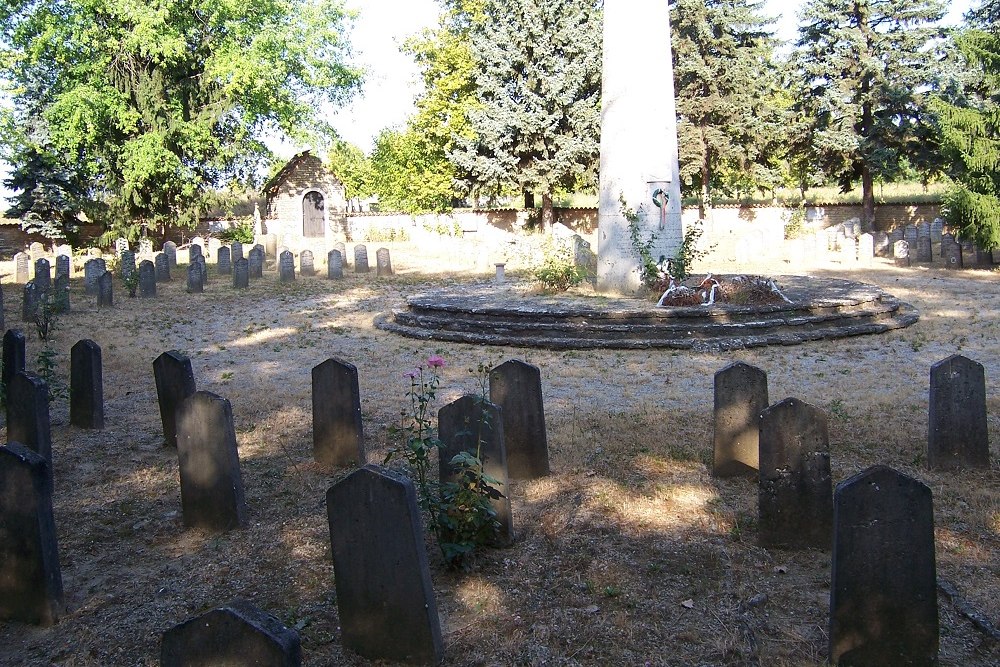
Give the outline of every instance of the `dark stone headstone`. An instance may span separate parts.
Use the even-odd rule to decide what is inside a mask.
[[[163,254],[167,256],[170,268],[173,268],[177,266],[177,245],[172,241],[168,241],[164,243],[162,248]]]
[[[19,284],[24,284],[28,282],[30,278],[30,254],[23,252],[15,253],[14,259],[15,265],[15,281]]]
[[[312,368],[312,404],[313,448],[315,460],[321,464],[342,466],[365,463],[366,458],[364,446],[358,375],[357,369],[354,365],[340,359],[332,358]]]
[[[328,269],[328,279],[343,279],[343,257],[339,250],[334,249],[334,250],[329,251],[327,263]]]
[[[249,263],[247,259],[241,257],[235,261],[233,272],[233,285],[235,289],[249,289]]]
[[[263,274],[264,255],[264,251],[255,246],[248,254],[248,268],[250,278],[262,278]]]
[[[438,424],[441,445],[439,451],[439,479],[443,482],[459,482],[456,469],[451,464],[452,459],[461,452],[475,452],[479,450],[485,474],[498,481],[497,490],[501,497],[492,499],[491,503],[496,513],[496,519],[499,523],[499,543],[505,545],[513,543],[514,535],[509,492],[508,473],[504,437],[503,424],[499,407],[475,395],[465,395],[439,409]]]
[[[45,258],[41,258],[35,261],[35,273],[33,281],[39,291],[46,292],[50,291],[52,279],[50,262]]]
[[[0,618],[50,627],[64,611],[63,591],[52,505],[52,470],[48,460],[18,442],[11,442],[0,448]]]
[[[199,267],[202,286],[203,290],[209,281],[209,273],[204,255],[200,255],[195,258],[195,262]]]
[[[197,257],[201,257],[203,253],[202,246],[196,243],[194,243],[189,246],[189,265],[195,262]]]
[[[170,264],[168,256],[162,252],[156,254],[154,260],[154,264],[156,279],[157,282],[170,282],[172,279],[170,269]]]
[[[177,414],[177,446],[180,477],[183,518],[185,526],[216,531],[224,531],[240,527],[244,522],[245,503],[232,410],[229,401],[211,392],[198,391],[186,399],[179,407]]]
[[[933,258],[931,246],[931,239],[929,235],[927,236],[920,236],[917,240],[917,262],[932,262]]]
[[[155,268],[153,262],[149,260],[142,260],[139,265],[138,272],[139,283],[138,284],[140,298],[152,298],[156,296],[156,279]]]
[[[71,349],[70,416],[70,421],[72,425],[88,429],[104,429],[104,419],[102,352],[100,346],[90,339],[81,339]]]
[[[953,234],[949,233],[942,233],[941,239],[940,254],[944,257],[945,245],[946,242],[955,242],[955,238]]]
[[[85,263],[84,268],[84,278],[85,294],[93,296],[98,294],[98,278],[106,272],[106,263],[104,259],[100,258],[92,258]]]
[[[763,410],[760,418],[759,479],[759,540],[762,546],[793,549],[804,548],[828,549],[831,543],[832,517],[832,485],[826,414],[817,408],[794,398],[789,398]]]
[[[243,248],[243,244],[237,241],[231,242],[231,260],[233,264],[240,259],[244,258]]]
[[[926,221],[917,224],[917,238],[926,237],[931,238],[931,223]]]
[[[212,667],[216,666],[297,667],[301,666],[301,648],[298,633],[287,628],[275,617],[262,611],[248,601],[237,600],[227,605],[214,609],[171,628],[163,634],[160,655],[160,667]]]
[[[220,275],[230,275],[232,270],[231,249],[228,247],[223,246],[218,249],[217,254],[217,270]]]
[[[963,253],[961,245],[955,241],[953,237],[949,234],[945,234],[942,239],[941,246],[941,252],[945,268],[950,269],[959,269],[963,268]]]
[[[0,330],[5,330],[4,302],[4,295],[2,285],[0,285]]]
[[[550,472],[540,372],[537,367],[518,360],[510,360],[491,370],[489,378],[490,401],[500,408],[508,472],[511,478],[528,480],[547,476]]]
[[[47,460],[51,460],[51,431],[49,409],[49,392],[47,384],[39,377],[31,373],[21,371],[13,376],[7,388],[6,404],[7,412],[7,442],[18,442],[39,454]]]
[[[890,246],[894,245],[896,241],[904,240],[904,232],[902,227],[897,227],[890,230],[888,237]]]
[[[930,235],[933,240],[938,242],[942,239],[943,233],[943,226],[944,228],[943,220],[939,218],[935,218],[930,225]]]
[[[196,392],[196,384],[190,359],[176,351],[169,351],[162,354],[153,362],[154,375],[165,445],[172,447],[177,447],[176,414],[181,403]]]
[[[908,267],[911,265],[909,253],[909,243],[904,240],[894,242],[893,247],[893,255],[896,267]]]
[[[120,276],[124,281],[136,272],[135,254],[129,250],[125,250],[120,255]]]
[[[200,263],[196,261],[188,265],[187,272],[187,285],[186,289],[188,293],[202,293],[204,290],[204,286],[202,278],[202,269]]]
[[[768,407],[767,375],[763,370],[742,362],[735,362],[714,373],[714,427],[713,446],[714,452],[713,475],[720,477],[744,476],[757,478],[759,466],[759,421],[761,412]]]
[[[985,370],[982,365],[961,355],[953,355],[933,365],[930,371],[928,451],[928,464],[935,469],[978,468],[990,468],[987,420]]]
[[[991,268],[993,264],[993,257],[991,252],[983,249],[978,246],[974,246],[973,251],[973,256],[975,259],[975,266],[982,268]]]
[[[369,464],[329,488],[326,499],[335,575],[337,604],[344,647],[373,660],[437,663],[443,658],[443,643],[413,482],[401,474]]]
[[[32,279],[23,286],[22,313],[22,321],[29,322],[33,322],[41,306],[42,299],[46,296],[38,287]]]
[[[97,294],[97,303],[98,307],[113,307],[113,281],[111,271],[106,271],[98,277],[97,282],[98,291]]]
[[[391,263],[390,254],[389,250],[386,248],[379,248],[376,252],[376,276],[384,276],[393,275],[393,271]]]
[[[2,370],[2,381],[5,388],[10,387],[13,376],[25,370],[25,361],[26,357],[24,336],[22,331],[12,329],[6,331],[3,337]]]
[[[834,506],[834,533],[830,606],[829,658],[832,665],[937,665],[939,630],[932,494],[927,486],[888,467],[876,466],[839,484],[836,491]]]
[[[916,225],[907,225],[904,229],[904,238],[911,247],[915,246],[917,241],[918,235],[918,230]]]
[[[348,256],[346,252],[346,245],[342,242],[336,242],[333,249],[339,251],[345,267],[348,265]]]
[[[295,275],[294,256],[290,251],[286,250],[280,253],[278,262],[279,280],[281,282],[291,282],[295,280]]]
[[[55,272],[55,277],[57,278],[62,275],[69,277],[71,272],[71,261],[69,255],[59,255],[56,257]]]
[[[368,273],[370,269],[369,268],[367,250],[366,245],[360,244],[355,246],[354,250],[355,264],[355,273]]]
[[[311,250],[303,250],[300,255],[300,274],[303,276],[313,276],[315,272],[314,256]]]
[[[52,306],[55,313],[65,313],[70,311],[70,296],[69,275],[63,274],[56,277],[53,287]]]

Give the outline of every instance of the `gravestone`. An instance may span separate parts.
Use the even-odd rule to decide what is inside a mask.
[[[54,247],[54,250],[53,254],[57,257],[61,255],[64,255],[71,258],[73,254],[73,247],[68,244],[61,244]]]
[[[837,485],[834,504],[834,535],[830,603],[829,656],[831,664],[858,665],[937,665],[939,637],[932,491],[924,484],[885,466],[875,466]]]
[[[140,238],[138,242],[138,254],[141,256],[147,256],[153,254],[153,243],[151,239],[147,238]]]
[[[266,258],[267,254],[266,251],[265,246],[257,242],[252,249],[258,249],[261,254],[262,261]]]
[[[207,268],[207,263],[205,257],[201,255],[195,258],[195,263],[199,266],[200,272],[200,276],[203,289],[207,284],[209,280],[209,272]]]
[[[874,236],[869,233],[863,233],[858,238],[858,261],[863,264],[867,265],[871,263],[875,255],[875,249]]]
[[[498,540],[501,545],[513,544],[514,535],[509,495],[508,470],[505,447],[503,425],[499,407],[477,396],[467,394],[444,406],[438,411],[438,427],[441,444],[439,450],[439,478],[442,483],[450,481],[458,482],[457,471],[450,461],[461,452],[475,452],[478,446],[485,474],[498,481],[496,488],[501,497],[490,499],[500,526]]]
[[[418,662],[436,664],[443,658],[442,638],[415,491],[410,479],[396,472],[369,464],[329,488],[326,498],[336,585],[336,597],[343,646],[370,660]]]
[[[136,272],[135,254],[127,250],[120,254],[120,275],[123,280],[127,280],[132,275]]]
[[[217,251],[217,270],[219,275],[230,275],[232,271],[231,251],[229,247],[222,246]]]
[[[942,236],[941,251],[945,268],[954,270],[963,268],[963,254],[961,245],[948,233]]]
[[[196,392],[196,384],[190,359],[175,350],[161,353],[153,363],[154,375],[165,445],[171,447],[177,447],[176,415],[180,405],[190,396]]]
[[[264,251],[257,247],[255,247],[249,252],[248,259],[248,268],[250,278],[262,278],[263,274],[264,255]]]
[[[917,240],[917,262],[932,262],[933,260],[930,235],[926,236],[920,236]]]
[[[378,249],[376,252],[376,275],[379,277],[393,275],[393,271],[391,262],[389,249],[383,247]]]
[[[993,264],[993,260],[992,253],[978,246],[974,245],[972,255],[975,259],[975,266],[981,268],[991,268]]]
[[[97,294],[97,303],[98,307],[113,307],[113,279],[110,271],[106,271],[98,277],[97,282],[98,293]]]
[[[124,252],[129,250],[130,246],[128,240],[120,237],[115,242],[115,254],[119,256]]]
[[[941,239],[941,246],[939,250],[942,257],[944,256],[945,247],[945,243],[950,242],[954,242],[955,238],[953,234],[949,233],[943,233]]]
[[[550,471],[540,372],[539,368],[519,360],[509,360],[491,370],[489,376],[490,401],[500,408],[508,473],[512,479],[525,480],[535,479],[549,475]]]
[[[29,244],[29,253],[32,262],[36,261],[36,260],[45,255],[45,248],[43,244],[36,241]]]
[[[889,231],[889,240],[890,246],[896,242],[904,239],[904,232],[902,227],[895,227]]]
[[[51,433],[49,409],[49,392],[47,384],[35,374],[22,371],[13,376],[7,388],[6,406],[7,410],[7,441],[20,443],[34,451],[47,460],[51,461]]]
[[[842,229],[837,229],[834,239],[833,249],[841,254],[847,239],[846,235]],[[759,243],[756,248],[749,253],[750,257],[758,256],[762,250]]]
[[[894,262],[897,267],[910,267],[909,244],[906,240],[895,241],[893,245],[893,252]]]
[[[361,244],[355,246],[354,250],[355,264],[355,273],[368,273],[369,271],[367,249],[365,245]]]
[[[884,232],[879,231],[874,233],[874,251],[877,256],[882,257],[887,256],[890,250],[889,236]]]
[[[172,279],[170,271],[170,264],[169,257],[164,253],[162,252],[155,255],[154,263],[156,278],[157,282],[170,282]]]
[[[54,282],[53,293],[53,310],[57,313],[65,313],[70,311],[70,279],[68,275],[62,274],[57,277]]]
[[[204,285],[201,274],[202,272],[201,266],[199,262],[196,261],[188,265],[187,272],[187,282],[186,289],[187,293],[203,293],[204,289]]]
[[[2,285],[0,285],[0,331],[5,330],[4,302],[4,297],[3,292]]]
[[[746,476],[757,478],[759,466],[759,421],[761,413],[768,405],[767,373],[757,367],[741,362],[735,362],[716,372],[714,378],[714,425],[713,446],[714,452],[713,475],[720,477]]]
[[[277,258],[277,234],[270,233],[262,236],[263,243],[262,248],[265,253],[265,257]]]
[[[64,610],[63,591],[51,497],[53,488],[51,464],[47,459],[18,442],[10,442],[0,448],[0,619],[52,626]]]
[[[343,257],[340,251],[335,249],[330,251],[329,250],[327,263],[328,271],[328,279],[343,279]]]
[[[192,243],[188,248],[189,256],[189,265],[195,262],[197,258],[202,256],[202,246],[196,243]]]
[[[247,259],[242,257],[237,259],[234,265],[233,276],[233,287],[236,289],[249,289],[249,264]]]
[[[211,666],[298,667],[302,664],[300,640],[297,632],[287,628],[275,617],[264,612],[248,601],[236,600],[222,607],[217,608],[175,626],[163,634],[160,650],[160,667],[207,667]]]
[[[931,366],[930,374],[928,449],[928,464],[933,469],[990,468],[987,420],[985,371],[983,365],[960,355],[953,355]]]
[[[910,225],[905,226],[904,231],[903,240],[907,241],[907,242],[911,247],[915,246],[918,236],[918,231],[916,225]]]
[[[286,250],[279,255],[279,281],[283,283],[292,282],[295,280],[295,275],[294,256],[290,251]]]
[[[366,458],[364,446],[358,372],[354,365],[337,358],[331,358],[312,368],[312,404],[313,450],[315,461],[325,465],[345,466],[365,463]]]
[[[196,236],[191,239],[191,246],[198,246],[198,254],[203,254],[203,250],[205,246],[205,242],[203,238],[204,237]]]
[[[240,259],[244,258],[243,248],[243,244],[238,241],[233,241],[230,246],[231,250],[231,260],[233,264]]]
[[[69,255],[59,255],[56,257],[55,272],[55,277],[57,278],[61,275],[70,276],[71,272],[71,261]]]
[[[925,221],[917,224],[917,238],[926,237],[930,238],[931,234],[931,223]]]
[[[340,252],[344,267],[348,267],[348,256],[346,253],[346,247],[345,243],[341,242],[336,242],[334,245],[334,250]]]
[[[27,283],[30,279],[30,257],[28,253],[20,252],[15,254],[14,258],[15,266],[15,281],[19,284]]]
[[[831,541],[832,519],[832,486],[826,414],[817,408],[794,398],[789,398],[763,410],[760,417],[759,480],[759,539],[761,546],[769,548],[808,548],[829,549]]]
[[[33,280],[29,280],[23,287],[22,310],[22,321],[27,322],[34,322],[35,317],[38,312],[42,302],[46,295],[38,289]]]
[[[103,377],[102,362],[102,350],[93,340],[81,339],[71,349],[70,412],[70,424],[82,428],[99,430],[104,428]]]
[[[44,258],[39,258],[35,263],[35,272],[33,280],[37,289],[41,292],[48,292],[51,288],[51,267],[49,261]]]
[[[138,280],[139,296],[142,298],[152,298],[156,296],[156,277],[155,268],[153,262],[149,260],[142,260],[139,265],[138,272]]]
[[[224,531],[240,527],[244,523],[245,503],[232,410],[229,401],[211,392],[198,391],[183,401],[177,410],[177,445],[184,526],[215,531]]]
[[[106,270],[106,263],[104,259],[100,258],[92,258],[85,263],[84,268],[84,278],[85,294],[93,296],[98,294],[98,279]]]
[[[222,246],[221,240],[215,237],[209,237],[205,243],[205,256],[210,257],[217,256],[218,251]]]
[[[855,239],[851,237],[845,237],[840,248],[840,259],[842,264],[849,265],[855,264],[857,261],[857,243]]]
[[[168,259],[170,268],[175,268],[177,265],[177,245],[172,241],[168,241],[163,244],[162,252]]]
[[[300,255],[300,274],[303,276],[313,276],[315,273],[314,256],[311,250],[303,250]]]
[[[6,331],[3,337],[2,368],[2,380],[4,387],[10,387],[11,381],[14,375],[25,370],[25,339],[22,331],[11,329]]]
[[[942,238],[944,225],[942,218],[935,218],[930,225],[930,235],[933,241],[940,242]]]

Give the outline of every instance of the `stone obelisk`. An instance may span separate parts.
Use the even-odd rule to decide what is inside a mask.
[[[674,89],[670,40],[668,0],[606,0],[604,7],[602,109],[600,151],[600,197],[598,243],[598,291],[629,294],[641,288],[638,256],[633,249],[624,208],[637,214],[641,237],[645,240],[655,236],[652,252],[654,261],[661,256],[672,257],[682,240],[681,206]],[[665,216],[653,202],[658,190],[667,195]],[[656,197],[662,203],[663,194]]]

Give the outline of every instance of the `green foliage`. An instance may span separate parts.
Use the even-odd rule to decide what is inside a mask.
[[[398,211],[413,214],[428,212],[443,212],[451,209],[455,195],[452,169],[442,163],[447,161],[424,137],[414,130],[401,131],[385,130],[378,137],[369,163],[373,174],[372,189],[378,196],[380,209],[384,211]]]
[[[794,208],[787,211],[783,216],[785,220],[784,231],[784,238],[789,239],[801,238],[805,233],[805,225],[806,215],[804,201]]]
[[[365,232],[364,239],[368,242],[384,242],[405,241],[409,241],[409,233],[407,228],[391,226],[387,227],[379,226],[371,226]]]
[[[345,196],[349,199],[366,199],[376,192],[373,188],[373,177],[371,163],[362,150],[356,146],[340,139],[335,139],[328,151],[325,163],[332,173],[336,174],[345,187]]]
[[[707,254],[707,251],[699,250],[698,245],[703,233],[700,220],[686,228],[681,242],[670,262],[670,272],[678,282],[686,280],[690,275],[694,263]]]
[[[253,244],[255,237],[255,224],[252,218],[237,220],[234,224],[223,230],[218,235],[219,239],[224,243],[229,244],[236,242],[243,244]]]
[[[581,284],[587,279],[586,270],[575,263],[573,247],[564,240],[551,237],[546,237],[542,245],[542,262],[533,269],[533,276],[545,289],[555,291],[563,291]]]
[[[57,297],[49,291],[40,302],[34,316],[36,331],[42,346],[36,356],[36,372],[41,379],[46,382],[48,389],[48,399],[50,403],[57,398],[66,396],[68,392],[65,383],[61,380],[57,369],[58,361],[58,353],[52,346],[53,341],[52,336],[56,328],[57,318],[60,311],[59,306],[56,301]]]
[[[74,236],[78,230],[78,215],[86,208],[87,190],[78,173],[61,155],[47,148],[28,144],[18,146],[7,154],[15,165],[4,185],[16,193],[6,215],[13,218],[20,218],[22,230],[29,234],[39,234],[51,240],[63,239]]]
[[[639,222],[640,218],[639,214],[628,206],[623,194],[619,194],[619,199],[622,215],[628,223],[630,240],[633,250],[639,262],[640,280],[644,286],[651,289],[660,281],[660,268],[657,261],[653,259],[652,252],[656,239],[655,233],[651,233],[648,239],[643,237]]]

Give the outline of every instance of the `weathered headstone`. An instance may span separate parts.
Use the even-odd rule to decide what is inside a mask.
[[[895,265],[898,267],[908,267],[911,265],[909,253],[909,243],[904,240],[894,242],[893,247],[893,254]]]
[[[295,279],[295,275],[294,256],[290,251],[286,250],[279,255],[279,281],[284,283],[287,282],[293,282]]]
[[[216,531],[224,531],[240,527],[244,523],[245,501],[232,410],[229,401],[211,392],[198,391],[183,401],[177,410],[177,446],[180,478],[183,519],[185,526]]]
[[[98,307],[113,307],[113,278],[110,271],[106,271],[97,278],[97,303]]]
[[[313,450],[315,460],[321,464],[341,466],[364,463],[366,459],[363,435],[359,385],[357,368],[352,364],[337,358],[331,358],[312,368],[312,404]]]
[[[854,265],[857,261],[857,243],[855,238],[851,237],[846,237],[841,241],[840,252],[840,260],[843,265]]]
[[[941,251],[945,268],[950,269],[959,269],[963,268],[963,253],[961,245],[948,233],[942,236]]]
[[[203,255],[203,252],[205,245],[204,237],[196,236],[191,239],[191,246],[198,246],[197,253]]]
[[[196,243],[192,243],[188,248],[189,254],[189,264],[195,262],[197,257],[202,257],[202,246]]]
[[[47,459],[18,442],[10,442],[0,448],[0,619],[52,626],[64,610],[63,591],[51,497],[53,488],[51,464]]]
[[[941,245],[939,251],[942,257],[944,256],[946,242],[955,242],[955,236],[950,233],[943,233],[941,239]]]
[[[224,246],[217,249],[217,270],[220,275],[230,275],[232,271],[231,251],[229,247]]]
[[[916,225],[910,224],[912,225],[907,225],[904,229],[904,234],[903,238],[911,247],[915,246],[918,236],[918,231]]]
[[[22,321],[29,322],[34,322],[36,316],[41,306],[42,301],[46,296],[37,286],[32,279],[23,286],[22,311]]]
[[[26,284],[30,279],[30,254],[23,252],[19,252],[14,255],[15,269],[15,281],[20,284]]]
[[[200,263],[196,261],[188,265],[187,272],[187,282],[186,291],[189,293],[202,293],[204,290],[204,284],[202,278],[202,269]]]
[[[49,408],[49,390],[47,384],[35,374],[21,371],[13,376],[7,388],[6,404],[7,408],[7,442],[19,442],[48,460],[51,460],[51,432]]]
[[[979,268],[992,268],[993,262],[992,252],[985,250],[977,245],[974,245],[972,255],[975,259],[975,266]]]
[[[115,254],[119,256],[124,252],[129,250],[130,246],[128,240],[124,238],[120,237],[115,241]]]
[[[856,665],[937,665],[939,630],[932,493],[926,485],[885,466],[875,466],[839,484],[835,493],[833,553],[830,601],[829,664]]]
[[[263,274],[264,255],[264,251],[255,246],[248,254],[248,264],[249,276],[252,278],[262,278]]]
[[[249,264],[247,259],[241,257],[234,262],[233,277],[233,287],[236,289],[249,289]]]
[[[218,250],[223,246],[222,241],[218,238],[210,236],[206,241],[205,246],[205,253],[206,257],[217,257]]]
[[[244,257],[243,248],[243,244],[238,241],[233,241],[230,246],[231,252],[231,260],[235,266],[235,262]]]
[[[265,253],[265,257],[277,258],[278,250],[278,243],[277,234],[269,233],[262,236],[261,240],[263,241],[262,248]]]
[[[153,243],[151,239],[147,238],[140,238],[138,242],[138,254],[141,256],[148,256],[153,254]]]
[[[156,254],[154,260],[155,274],[157,282],[170,282],[172,279],[170,271],[170,263],[169,258],[165,253],[161,252]]]
[[[85,294],[93,296],[98,294],[98,279],[106,270],[106,263],[104,259],[100,258],[93,258],[86,261],[84,268],[84,278]]]
[[[329,250],[327,263],[328,273],[328,279],[343,279],[343,258],[339,250]]]
[[[55,272],[55,277],[57,278],[61,275],[65,275],[69,277],[71,273],[71,260],[69,255],[59,255],[56,257]]]
[[[767,374],[757,367],[741,362],[735,362],[716,372],[714,378],[714,427],[713,446],[714,452],[713,475],[720,477],[747,476],[757,478],[759,466],[759,421],[761,412],[769,406],[768,399]]]
[[[789,398],[763,410],[760,417],[759,480],[759,539],[761,546],[792,549],[805,548],[829,549],[831,542],[832,518],[832,484],[826,414],[817,408],[794,398]]]
[[[926,221],[922,221],[917,226],[917,238],[926,237],[930,238],[931,234],[931,223]]]
[[[498,539],[501,545],[513,544],[514,534],[509,494],[508,471],[503,426],[499,407],[477,396],[467,394],[444,406],[438,411],[438,426],[441,443],[439,450],[439,478],[443,483],[450,481],[460,482],[458,472],[451,462],[454,457],[463,452],[480,452],[484,473],[498,481],[496,490],[501,496],[490,500],[500,527]]]
[[[863,233],[858,238],[857,256],[860,263],[867,265],[871,263],[875,255],[875,248],[873,235],[869,233]]]
[[[135,254],[127,249],[119,255],[120,265],[120,277],[124,280],[128,280],[136,271]]]
[[[987,420],[985,370],[982,365],[961,355],[953,355],[931,366],[930,374],[928,449],[928,463],[933,469],[990,468]]]
[[[874,251],[877,256],[882,257],[887,256],[890,251],[889,235],[884,232],[879,231],[874,233]]]
[[[224,606],[209,611],[175,626],[163,634],[160,653],[160,667],[206,667],[220,665],[264,667],[299,667],[301,663],[301,647],[298,633],[287,628],[275,617],[262,611],[248,601],[236,600]]]
[[[155,268],[153,262],[149,260],[142,260],[139,265],[138,272],[138,280],[139,296],[142,298],[152,298],[156,296],[156,277]]]
[[[200,272],[200,276],[203,289],[209,281],[209,273],[206,258],[202,255],[195,258],[195,263],[199,266]]]
[[[169,263],[171,269],[177,266],[177,249],[176,244],[172,241],[168,241],[163,244],[162,252],[167,256]]]
[[[25,339],[21,330],[11,329],[6,331],[3,337],[2,368],[2,381],[5,388],[9,386],[14,375],[25,370]]]
[[[71,349],[70,412],[70,423],[75,426],[87,429],[104,429],[104,419],[102,352],[98,344],[88,339],[81,339]]]
[[[66,274],[60,274],[54,281],[52,301],[53,305],[53,310],[57,313],[65,313],[70,311],[70,277]]]
[[[942,239],[944,224],[942,218],[935,218],[930,225],[930,235],[933,241],[938,242]]]
[[[55,246],[53,254],[57,257],[61,255],[71,258],[73,254],[73,247],[68,244],[61,244],[56,246]]]
[[[390,257],[390,253],[388,249],[383,247],[378,249],[376,252],[376,276],[386,276],[393,275],[393,271]]]
[[[35,272],[33,281],[40,292],[48,292],[51,287],[51,267],[49,261],[45,258],[39,258],[35,263]]]
[[[313,276],[315,272],[314,256],[311,250],[306,249],[300,253],[300,274],[303,276]]]
[[[345,243],[341,242],[336,242],[334,245],[334,249],[341,253],[340,254],[345,267],[349,266],[348,265],[348,256],[346,252],[346,247]]]
[[[500,408],[508,472],[511,478],[528,480],[547,476],[550,472],[540,372],[540,368],[519,360],[509,360],[491,370],[489,376],[490,401]]]
[[[176,416],[179,406],[190,396],[196,392],[196,384],[190,359],[177,351],[173,350],[161,354],[153,363],[155,383],[165,444],[170,447],[177,447],[177,437]]]
[[[929,235],[927,236],[918,236],[916,252],[918,262],[932,262],[933,260],[931,245],[931,239]]]
[[[888,235],[890,246],[896,242],[904,239],[904,231],[902,227],[895,227],[890,230]]]
[[[355,273],[368,273],[370,269],[369,268],[367,250],[366,245],[360,244],[355,246],[354,250],[355,264]]]
[[[438,663],[443,657],[442,637],[413,483],[404,475],[369,464],[329,488],[326,499],[336,586],[336,599],[344,647],[372,660]]]

